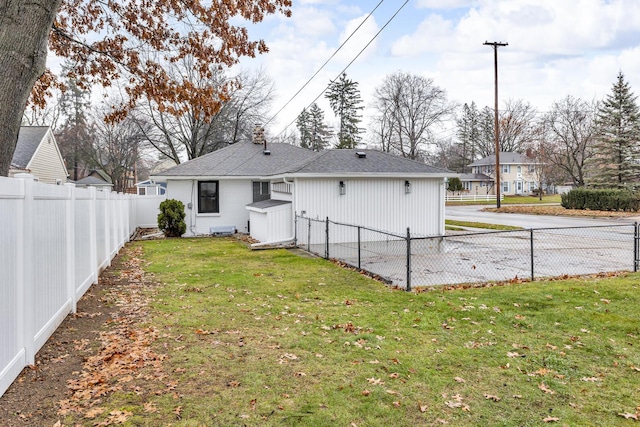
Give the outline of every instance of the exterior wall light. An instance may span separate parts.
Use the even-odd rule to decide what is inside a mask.
[[[410,194],[411,192],[411,185],[410,181],[406,180],[405,181],[404,186],[405,190],[405,194]]]
[[[344,181],[340,181],[339,184],[339,189],[340,195],[345,195],[346,193],[346,186]]]

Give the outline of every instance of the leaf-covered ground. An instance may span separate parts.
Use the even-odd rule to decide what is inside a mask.
[[[128,245],[119,267],[109,272],[111,284],[100,300],[63,328],[63,341],[79,346],[64,348],[57,332],[46,347],[47,358],[39,357],[40,380],[28,368],[0,402],[0,425],[168,425],[367,426],[390,425],[569,425],[637,425],[640,413],[640,326],[637,321],[640,298],[640,275],[629,274],[516,284],[506,286],[409,293],[393,289],[325,260],[301,257],[284,250],[253,252],[237,241],[224,239],[175,239]],[[103,322],[86,329],[77,323],[101,318]],[[65,392],[50,390],[57,382],[69,381]],[[39,400],[30,400],[32,392],[49,403],[38,408]],[[81,364],[74,362],[66,369],[58,369],[80,355]],[[16,410],[20,397],[28,401]]]

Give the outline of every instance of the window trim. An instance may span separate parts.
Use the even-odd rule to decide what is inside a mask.
[[[220,184],[219,180],[210,180],[208,181],[198,181],[197,196],[197,206],[198,204],[197,213],[200,215],[216,215],[220,213]],[[201,197],[202,199],[201,192],[201,184],[206,184],[209,183],[216,183],[215,202],[216,202],[215,211],[203,211],[202,208]]]

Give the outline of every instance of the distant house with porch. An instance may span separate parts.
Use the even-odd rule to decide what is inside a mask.
[[[538,187],[538,181],[537,168],[541,167],[541,164],[533,158],[520,153],[508,152],[500,152],[500,189],[502,195],[531,195]],[[496,194],[495,187],[495,172],[496,162],[495,155],[491,155],[470,164],[471,174],[463,174],[460,178],[463,184],[464,190],[470,194]]]

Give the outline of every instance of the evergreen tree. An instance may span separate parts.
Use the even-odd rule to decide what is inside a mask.
[[[90,103],[90,90],[77,79],[72,64],[68,61],[63,64],[62,70],[65,77],[64,82],[66,89],[62,94],[60,100],[60,110],[63,116],[63,122],[60,131],[55,135],[71,178],[75,181],[84,176],[87,162],[84,155],[91,144],[89,119]]]
[[[296,120],[296,125],[300,133],[300,146],[306,148],[318,151],[327,147],[329,139],[331,135],[324,121],[324,113],[315,102],[314,102],[308,110],[305,107]]]
[[[624,187],[637,181],[640,176],[640,111],[636,101],[637,97],[633,93],[623,74],[619,72],[616,83],[612,86],[612,91],[600,105],[595,119],[596,137],[594,148],[595,154],[591,162],[591,178],[587,181],[592,185],[598,187]]]
[[[460,172],[464,173],[468,172],[468,165],[472,163],[476,160],[477,146],[479,142],[480,134],[480,117],[475,102],[471,102],[471,106],[465,103],[463,107],[462,115],[458,118],[457,123],[458,150],[461,156],[458,161],[459,165],[454,169]]]
[[[479,115],[479,135],[477,147],[479,157],[482,158],[495,154],[495,137],[494,124],[495,122],[493,109],[484,106]]]
[[[362,117],[360,112],[363,108],[357,82],[347,78],[346,73],[343,73],[338,80],[332,81],[325,96],[329,101],[331,107],[334,113],[339,119],[338,142],[336,148],[355,148],[361,139],[360,134],[362,131],[358,126]]]
[[[311,140],[310,148],[316,152],[325,148],[329,145],[329,138],[331,137],[331,133],[324,121],[324,112],[320,109],[316,103],[313,103],[309,110],[309,117]]]
[[[311,148],[312,143],[312,139],[310,118],[310,114],[308,110],[304,108],[298,117],[296,121],[296,125],[300,133],[300,146],[304,148]]]

